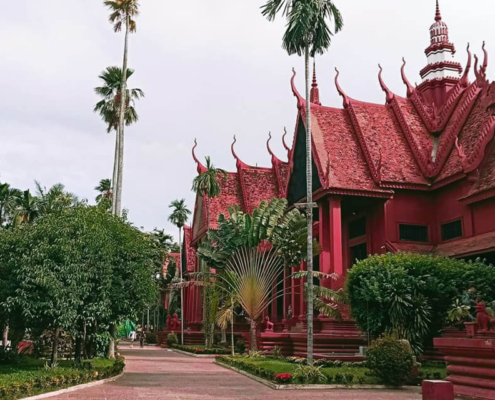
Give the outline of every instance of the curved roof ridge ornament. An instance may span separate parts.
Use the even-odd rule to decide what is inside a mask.
[[[285,149],[289,152],[291,151],[291,150],[287,144],[285,140],[285,138],[288,133],[286,127],[284,127],[284,134],[282,138],[283,145]]]
[[[297,99],[298,100],[297,105],[297,106],[299,110],[304,107],[304,100],[300,94],[299,93],[295,85],[295,80],[296,72],[294,68],[292,68],[293,74],[292,78],[291,79],[291,85],[292,91],[294,95]]]
[[[237,141],[236,136],[235,134],[233,137],[234,140],[231,146],[231,151],[233,155],[236,160],[236,165],[238,169],[245,167],[249,167],[249,166],[240,160],[235,151],[234,147]]]
[[[382,89],[386,94],[386,103],[388,104],[394,99],[394,95],[389,89],[384,82],[382,78],[382,72],[383,70],[380,64],[378,64],[379,70],[378,78]]]
[[[467,47],[468,59],[463,76],[462,77],[460,82],[463,87],[467,87],[469,84],[469,80],[468,76],[470,71],[471,66],[472,56],[470,50],[470,43],[468,43]]]
[[[488,53],[485,47],[485,41],[483,41],[482,49],[484,53],[484,58],[483,65],[480,70],[482,73],[483,78],[486,78],[486,71],[488,64]]]
[[[458,154],[461,159],[461,161],[464,170],[466,169],[466,165],[467,159],[463,146],[459,143],[459,137],[457,136],[455,140],[455,146],[457,150]]]
[[[403,64],[401,68],[401,71],[402,79],[404,83],[407,87],[407,97],[410,97],[415,91],[415,89],[411,84],[407,78],[405,72],[406,61],[404,57],[401,59],[403,60]]]
[[[335,79],[335,83],[337,90],[342,97],[343,99],[343,104],[344,108],[348,108],[348,107],[350,104],[350,100],[349,98],[344,92],[340,86],[338,80],[340,73],[336,66],[335,68],[336,74]]]
[[[194,160],[197,164],[197,168],[198,174],[200,174],[206,171],[207,169],[198,159],[195,153],[195,150],[198,144],[196,138],[194,140],[194,145],[192,149],[192,155]]]
[[[269,132],[269,137],[266,143],[267,149],[269,153],[272,157],[272,163],[279,163],[281,162],[276,155],[275,155],[270,146],[270,142],[272,138],[271,132]]]
[[[475,61],[474,66],[474,71],[476,78],[476,79],[479,84],[482,80],[482,77],[479,70],[478,69],[478,64],[479,60],[477,55],[475,53],[474,56]]]

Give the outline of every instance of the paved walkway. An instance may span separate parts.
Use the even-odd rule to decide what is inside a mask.
[[[52,400],[125,400],[148,399],[204,400],[249,399],[276,400],[281,399],[310,399],[314,400],[323,399],[349,400],[353,399],[364,400],[421,400],[421,395],[412,392],[392,391],[323,390],[291,391],[273,390],[244,376],[223,368],[212,363],[212,359],[188,357],[156,347],[132,348],[125,344],[120,347],[127,360],[126,372],[123,377],[114,382],[50,398]]]

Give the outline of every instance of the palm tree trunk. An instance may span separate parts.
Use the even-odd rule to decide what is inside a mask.
[[[235,351],[234,344],[235,346],[234,339],[234,303],[232,295],[231,297],[231,346],[232,356],[235,356]]]
[[[114,162],[112,180],[111,184],[112,196],[112,215],[116,215],[116,200],[115,202],[116,191],[118,176],[119,154],[119,135],[118,128],[115,132],[116,136],[115,145],[115,149]]]
[[[308,285],[307,308],[307,362],[309,366],[313,366],[313,280],[312,276],[313,272],[313,237],[312,232],[313,218],[312,195],[312,146],[311,123],[310,88],[309,53],[309,44],[306,44],[305,55],[305,69],[306,91],[306,172],[307,194],[306,198],[307,206],[307,267]]]
[[[257,343],[257,327],[256,320],[252,318],[250,324],[250,347],[251,351],[256,351],[258,350]]]
[[[222,327],[221,330],[221,343],[222,345],[226,345],[227,343],[226,328]]]
[[[183,345],[185,344],[184,339],[184,297],[183,288],[182,285],[180,289],[181,301],[181,344]],[[182,283],[183,274],[182,265],[182,254],[181,233],[181,227],[179,227],[179,240],[180,256],[179,261],[180,279]]]
[[[53,338],[53,342],[51,359],[50,366],[53,367],[56,365],[58,357],[58,347],[59,339],[60,329],[58,326],[54,331]]]
[[[116,324],[112,323],[109,328],[110,339],[108,347],[107,358],[110,359],[114,359],[115,357],[115,344],[116,328]]]
[[[8,325],[4,327],[2,339],[3,341],[3,346],[5,350],[7,347],[8,341],[9,327]]]
[[[126,16],[126,25],[125,40],[123,64],[121,90],[121,98],[119,118],[119,149],[118,172],[116,196],[115,195],[116,205],[116,215],[121,216],[121,211],[122,184],[123,178],[123,165],[124,143],[124,135],[125,113],[127,105],[127,98],[126,100],[127,92],[126,85],[127,77],[128,51],[129,23],[130,17]]]

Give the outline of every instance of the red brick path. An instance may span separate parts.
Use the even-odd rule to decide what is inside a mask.
[[[212,359],[196,358],[181,355],[157,347],[131,348],[124,344],[120,347],[127,360],[126,374],[117,381],[94,387],[50,398],[52,400],[110,400],[163,399],[188,400],[249,399],[275,400],[282,399],[307,399],[316,400],[320,399],[353,400],[421,400],[421,395],[415,393],[399,391],[313,390],[307,391],[291,391],[273,390],[246,377],[213,364]]]

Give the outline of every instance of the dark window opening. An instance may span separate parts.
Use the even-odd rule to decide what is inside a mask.
[[[351,265],[353,265],[358,261],[360,261],[367,258],[368,254],[367,253],[367,243],[365,242],[350,248],[351,258]]]
[[[464,236],[463,235],[462,226],[462,222],[461,220],[457,220],[452,222],[444,224],[441,226],[441,230],[442,240],[444,241],[460,237]]]
[[[366,217],[365,219],[364,217],[357,220],[353,221],[349,223],[349,238],[351,239],[362,236],[366,234]]]
[[[421,225],[412,225],[400,224],[399,227],[400,235],[400,240],[418,242],[429,242],[428,235],[428,227]]]
[[[313,258],[313,271],[316,272],[320,272],[320,261],[319,256],[317,256]],[[313,285],[315,286],[319,286],[320,284],[320,279],[316,277],[313,277]]]

